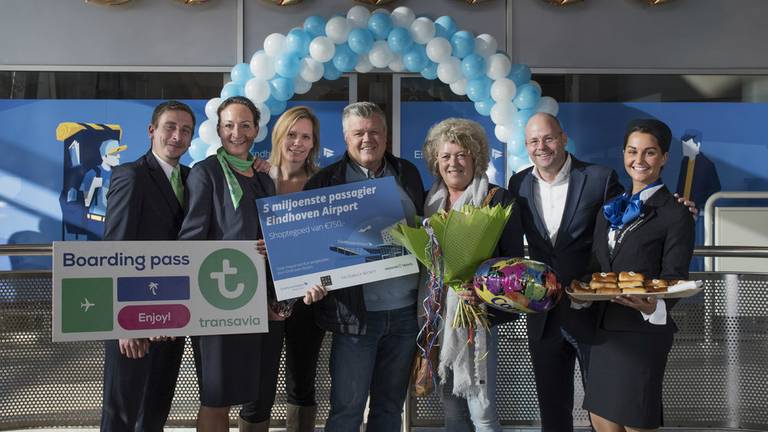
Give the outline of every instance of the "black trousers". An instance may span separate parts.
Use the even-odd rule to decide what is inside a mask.
[[[529,339],[529,349],[533,366],[543,432],[573,432],[574,380],[575,362],[579,361],[582,379],[582,384],[586,387],[590,345],[579,343],[563,330],[557,327],[556,331],[547,332],[544,337],[538,340]]]
[[[149,351],[142,359],[129,359],[120,353],[117,339],[105,341],[105,357],[101,428],[101,432],[162,432],[170,410],[185,344],[185,338],[181,337],[171,341],[151,343]]]
[[[316,393],[315,388],[317,364],[325,333],[323,329],[319,328],[315,322],[313,308],[304,304],[300,299],[295,306],[292,315],[286,322],[285,346],[286,354],[286,390],[288,403],[300,406],[316,406]]]

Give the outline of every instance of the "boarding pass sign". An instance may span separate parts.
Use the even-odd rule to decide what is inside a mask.
[[[54,242],[53,303],[52,337],[54,341],[68,341],[150,337],[155,336],[179,336],[267,332],[266,279],[264,259],[257,253],[254,241],[139,241],[105,242]]]

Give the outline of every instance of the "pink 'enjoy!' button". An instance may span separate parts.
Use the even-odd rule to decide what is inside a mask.
[[[130,330],[159,329],[178,328],[184,327],[190,320],[190,311],[186,306],[179,304],[163,304],[161,305],[143,305],[127,306],[121,309],[118,314],[118,323],[123,329]]]

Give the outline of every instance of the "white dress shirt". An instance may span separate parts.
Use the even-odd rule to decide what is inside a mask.
[[[164,173],[167,179],[170,181],[172,173],[175,167],[169,164],[162,159],[153,151],[152,152],[152,153],[155,158],[158,162]]]
[[[552,183],[550,183],[544,180],[540,175],[537,168],[532,169],[532,174],[536,180],[533,183],[533,192],[535,205],[538,212],[544,221],[551,244],[554,246],[559,228],[562,221],[568,189],[572,160],[570,154],[568,154],[565,162]]]

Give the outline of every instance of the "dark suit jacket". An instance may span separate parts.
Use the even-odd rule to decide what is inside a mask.
[[[610,272],[633,271],[641,273],[647,278],[674,279],[687,279],[695,238],[695,223],[687,207],[677,202],[666,187],[662,187],[645,202],[641,216],[633,223],[627,226],[624,232],[617,241],[613,251],[609,253],[608,240],[609,225],[602,215],[597,215],[595,227],[593,251],[601,271]],[[599,324],[601,328],[611,331],[672,332],[678,329],[669,315],[666,325],[655,325],[644,321],[640,313],[632,308],[608,302],[599,302]],[[667,310],[671,309],[676,302],[672,300],[666,300]]]
[[[609,168],[582,162],[571,155],[572,161],[567,196],[563,216],[554,247],[550,241],[543,218],[539,214],[535,204],[533,167],[524,170],[510,178],[508,189],[516,198],[521,212],[524,231],[528,242],[530,258],[547,264],[554,269],[561,284],[567,286],[572,280],[584,274],[590,262],[595,217],[606,200],[621,193],[623,189],[619,182],[615,171]],[[565,297],[556,307],[544,314],[528,314],[528,337],[537,340],[560,331],[561,326],[581,342],[589,343],[594,335],[596,312],[590,308],[575,310],[570,307],[570,301]]]
[[[275,191],[274,183],[266,173],[255,173],[251,179],[234,173],[244,193],[236,210],[235,210],[221,165],[214,154],[193,166],[187,182],[187,211],[179,235],[181,240],[255,240],[261,238],[256,199],[274,195]]]
[[[183,218],[183,210],[175,195],[168,179],[154,155],[149,151],[145,155],[133,162],[115,167],[112,175],[107,197],[107,208],[105,226],[103,239],[115,241],[122,240],[176,240]],[[181,166],[182,181],[185,181],[190,170],[185,166]]]

